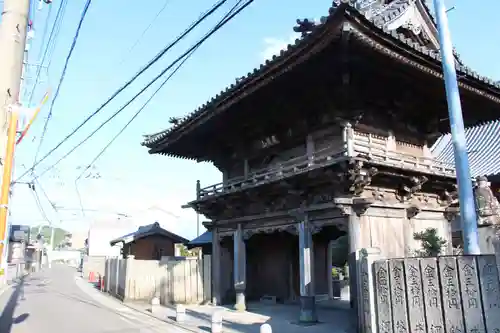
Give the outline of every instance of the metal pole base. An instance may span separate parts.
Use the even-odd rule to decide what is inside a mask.
[[[246,304],[244,291],[237,291],[236,294],[236,302],[234,306],[235,310],[238,311],[242,311],[240,312],[246,311]]]
[[[300,296],[300,310],[299,323],[304,324],[313,324],[318,322],[317,314],[316,309],[315,296]]]

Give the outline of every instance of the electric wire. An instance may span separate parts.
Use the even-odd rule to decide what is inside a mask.
[[[55,35],[57,26],[57,22],[61,19],[64,12],[66,0],[63,0],[60,4],[54,20],[47,44],[44,52],[38,65],[34,83],[30,93],[29,98],[28,106],[30,106],[33,100],[35,90],[38,83],[42,67],[44,63],[48,53],[50,44],[53,39]]]
[[[63,25],[64,17],[66,10],[68,2],[68,0],[64,0],[64,6],[62,14],[60,19],[58,22],[56,29],[55,36],[52,41],[51,47],[49,51],[49,55],[48,58],[49,60],[47,66],[47,71],[50,69],[53,59],[54,52],[57,46],[58,38],[62,25]],[[49,76],[49,80],[50,82],[50,78]]]
[[[34,179],[34,182],[36,182],[37,186],[41,191],[43,195],[49,203],[56,213],[58,213],[58,211],[55,204],[50,199],[46,192],[42,186],[41,181],[40,183],[39,179]]]
[[[176,73],[195,51],[194,49],[190,54],[185,57],[182,61],[162,83],[130,119],[118,132],[101,150],[85,168],[75,180],[75,184],[79,180],[88,169],[95,163],[114,142],[126,129],[139,115],[156,95],[165,85],[175,73]]]
[[[43,33],[42,34],[39,52],[38,51],[38,55],[41,55],[43,51],[45,44],[45,40],[47,36],[49,25],[48,23],[50,19],[52,12],[53,6],[51,5],[49,5],[49,9],[47,15],[47,17],[44,23]],[[24,97],[26,97],[28,91],[27,90],[29,89],[25,89],[25,93]],[[42,67],[43,65],[44,64],[40,63],[36,65]]]
[[[71,45],[67,56],[65,60],[64,66],[53,98],[51,102],[48,114],[45,121],[41,136],[40,137],[39,144],[35,155],[33,164],[35,164],[37,160],[44,138],[47,131],[48,125],[52,116],[53,110],[54,105],[59,95],[60,89],[64,81],[67,70],[68,65],[71,58],[80,34],[80,31],[87,14],[89,8],[91,4],[92,0],[87,0],[85,4],[84,8],[81,14],[79,22]]]
[[[196,27],[223,5],[228,0],[219,0],[213,7],[203,14],[172,42],[170,43],[143,67],[129,80],[119,88],[99,107],[65,137],[53,148],[39,160],[28,170],[19,177],[18,180],[34,170],[34,168],[42,162],[70,138],[88,122],[95,116],[119,94],[124,90],[142,74],[161,58],[163,55],[179,42]],[[136,95],[135,99],[139,95]],[[145,90],[144,88],[141,93]],[[131,101],[127,105],[131,103]]]
[[[46,221],[50,224],[52,223],[51,221],[46,214],[44,210],[39,197],[35,189],[34,183],[31,183],[30,189],[32,190],[31,192],[33,196],[38,209],[41,216]]]
[[[118,63],[117,67],[119,67],[124,63],[128,56],[137,46],[149,30],[164,11],[167,7],[171,0],[166,0],[163,5],[157,12],[154,17],[136,40]]]
[[[255,0],[246,0],[248,1],[244,4],[232,14],[218,24],[215,29],[213,29],[208,33],[204,37],[185,52],[173,62],[152,80],[144,87],[130,100],[107,119],[102,123],[92,132],[86,137],[76,145],[68,152],[38,175],[37,178],[42,176],[56,166],[92,137],[92,136],[113,119],[120,113],[138,97],[163,75],[180,61],[188,54],[194,49],[198,47],[202,44],[211,36],[226,24],[254,1]],[[18,180],[28,172],[26,173],[17,178]],[[40,162],[44,159],[42,159],[38,162]]]
[[[190,57],[194,54],[201,44],[198,44],[195,48],[191,50],[177,66],[166,78],[161,84],[146,101],[130,119],[117,133],[101,150],[92,160],[79,175],[75,180],[75,186],[77,189],[77,183],[88,169],[97,161],[114,142],[126,129],[139,115],[145,108],[150,102],[159,92],[165,85],[171,79]],[[219,23],[212,28],[212,30],[217,28],[224,20],[236,10],[243,0],[239,0],[230,10],[219,22]]]

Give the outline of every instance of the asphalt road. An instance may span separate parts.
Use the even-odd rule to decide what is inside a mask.
[[[148,333],[164,332],[173,333],[183,333],[184,331],[158,320],[124,307],[119,303],[102,295],[84,282],[75,278],[76,269],[67,266],[55,264],[52,268],[28,276],[8,289],[0,295],[0,309],[3,309],[0,319],[0,333],[70,333],[110,333],[114,332],[129,333],[135,332]]]

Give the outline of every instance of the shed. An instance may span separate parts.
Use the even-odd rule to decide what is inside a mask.
[[[130,255],[134,255],[136,260],[159,260],[164,256],[175,256],[175,244],[180,243],[185,244],[189,242],[187,239],[168,231],[162,228],[158,222],[152,224],[139,227],[137,231],[125,235],[110,241],[110,245],[113,246],[122,243],[122,254],[126,256]]]

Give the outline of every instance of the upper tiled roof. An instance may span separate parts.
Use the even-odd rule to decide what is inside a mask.
[[[496,120],[485,124],[468,128],[465,130],[471,175],[472,177],[483,176],[491,176],[500,174],[500,120]],[[454,166],[454,149],[451,134],[448,134],[441,136],[431,148],[432,153],[437,159]]]
[[[274,56],[245,76],[237,79],[229,86],[199,108],[180,119],[177,119],[172,127],[163,131],[145,136],[142,145],[153,148],[159,144],[173,133],[186,127],[191,123],[211,112],[226,98],[241,89],[254,78],[265,73],[272,66],[285,58],[317,36],[325,29],[329,20],[339,11],[343,11],[347,16],[364,20],[374,32],[378,32],[393,38],[395,42],[403,43],[410,50],[431,61],[441,62],[441,57],[438,50],[424,46],[401,33],[388,29],[388,25],[403,16],[404,12],[412,8],[412,4],[419,0],[394,0],[385,5],[386,0],[335,0],[329,10],[329,15],[322,18],[320,24],[313,25],[310,33],[303,33],[301,38],[295,40],[295,44],[289,44],[286,50],[282,50],[279,55]],[[500,95],[500,84],[487,77],[482,76],[463,64],[457,57],[456,68],[460,75],[482,85],[487,89],[493,89],[496,95]],[[358,33],[360,39],[368,43],[373,43],[369,37]],[[422,2],[430,15],[428,7]]]

